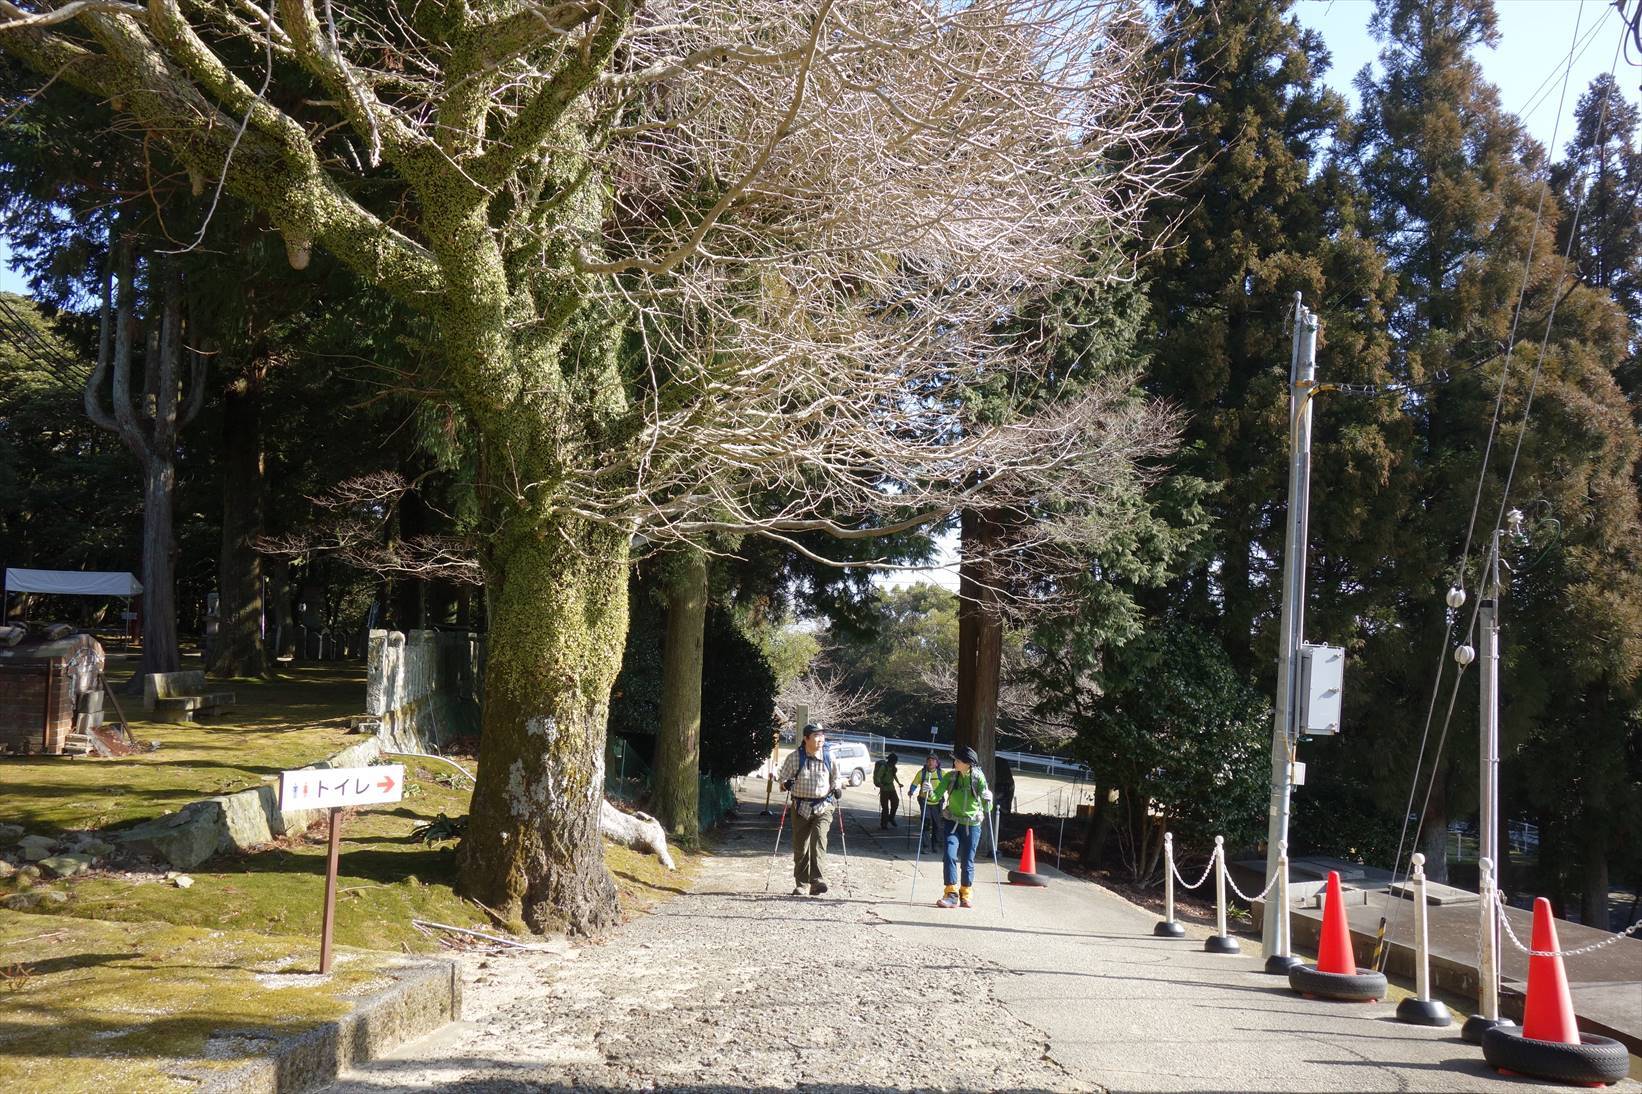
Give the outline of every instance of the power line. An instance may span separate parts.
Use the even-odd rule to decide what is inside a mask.
[[[1478,479],[1455,587],[1463,591],[1475,526],[1494,441],[1497,435],[1504,394],[1531,271],[1532,258],[1540,227],[1545,198],[1549,190],[1549,177],[1543,178],[1533,227],[1524,261],[1523,276],[1515,306],[1488,435],[1478,472]],[[1449,645],[1453,637],[1454,624],[1452,618],[1446,624],[1430,701],[1413,772],[1396,855],[1393,861],[1393,882],[1401,865],[1412,808],[1419,784],[1429,733],[1446,669]],[[1414,846],[1418,847],[1436,778],[1440,767],[1464,669],[1463,663],[1456,671],[1449,702],[1441,728],[1426,787],[1419,818],[1415,825]],[[1581,0],[1560,93],[1557,119],[1552,136],[1553,146],[1559,133],[1564,104],[1579,41],[1579,24],[1582,19],[1584,0]],[[1559,296],[1553,302],[1534,375],[1536,387],[1557,303],[1561,302]],[[1465,632],[1468,637],[1474,632],[1482,598],[1477,597]],[[1504,513],[1505,498],[1502,502],[1493,530],[1497,532]],[[1512,474],[1520,451],[1522,437],[1520,432],[1513,457]],[[1599,141],[1606,113],[1606,98],[1598,127]],[[1522,429],[1526,428],[1528,411],[1531,407],[1531,396],[1522,418]],[[1576,226],[1583,199],[1582,195],[1572,223]],[[1575,232],[1570,232],[1568,248],[1571,255]],[[1616,46],[1614,62],[1616,67],[1620,50]],[[1393,918],[1399,909],[1393,908]]]

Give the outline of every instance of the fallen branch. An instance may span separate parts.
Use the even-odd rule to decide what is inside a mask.
[[[625,813],[613,806],[607,799],[601,803],[600,827],[604,836],[626,847],[655,854],[662,864],[670,871],[677,869],[668,849],[665,831],[660,823],[652,817],[642,813]]]
[[[548,945],[523,943],[501,936],[479,931],[413,918],[412,925],[419,928],[433,929],[480,938],[498,944],[518,949],[548,952],[559,952],[560,947]]]

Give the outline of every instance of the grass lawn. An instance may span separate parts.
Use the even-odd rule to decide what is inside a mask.
[[[411,834],[418,825],[433,820],[442,812],[451,817],[466,815],[471,794],[464,781],[443,764],[407,757],[392,757],[407,764],[407,797],[399,803],[348,810],[343,817],[335,936],[339,945],[426,952],[438,945],[410,923],[414,917],[460,927],[495,930],[499,925],[481,908],[455,894],[455,841],[424,844]],[[217,856],[189,874],[195,883],[185,891],[151,875],[129,875],[115,869],[33,886],[66,893],[67,903],[40,906],[40,912],[94,919],[226,928],[317,939],[320,929],[326,849],[324,824],[317,824],[302,838],[285,840],[254,853]],[[621,889],[624,909],[631,915],[688,888],[700,856],[676,849],[679,871],[669,873],[651,856],[606,844],[606,859]],[[0,882],[0,896],[18,890],[19,880]]]
[[[292,939],[158,924],[112,924],[0,911],[0,1090],[83,1092],[186,1090],[267,1050],[270,1038],[289,1036],[350,1012],[352,996],[381,983],[393,955],[341,952],[328,979],[300,975],[317,970],[317,953]]]
[[[362,738],[345,732],[352,718],[363,713],[365,700],[364,666],[353,662],[283,667],[279,680],[237,681],[215,686],[235,692],[238,705],[219,718],[196,725],[133,720],[130,725],[134,738],[159,744],[155,751],[117,758],[0,757],[0,802],[4,802],[4,820],[41,833],[114,827],[158,816],[202,798],[252,787],[282,770],[301,767],[322,760]],[[126,714],[135,720],[143,714],[140,697],[119,697]],[[111,658],[109,679],[118,679],[117,658]]]

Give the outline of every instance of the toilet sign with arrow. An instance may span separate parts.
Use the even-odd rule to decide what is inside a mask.
[[[308,768],[280,773],[280,808],[282,812],[328,809],[328,847],[321,943],[320,970],[321,974],[330,972],[338,861],[340,812],[343,807],[396,802],[403,798],[404,768],[400,763],[366,768]]]

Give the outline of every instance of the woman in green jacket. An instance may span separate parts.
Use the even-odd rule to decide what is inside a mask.
[[[971,907],[976,848],[983,819],[990,810],[993,795],[980,771],[976,770],[978,756],[973,748],[966,747],[956,750],[953,770],[942,775],[930,797],[931,804],[942,804],[942,818],[945,825],[945,849],[943,859],[944,891],[936,906],[944,908]]]

